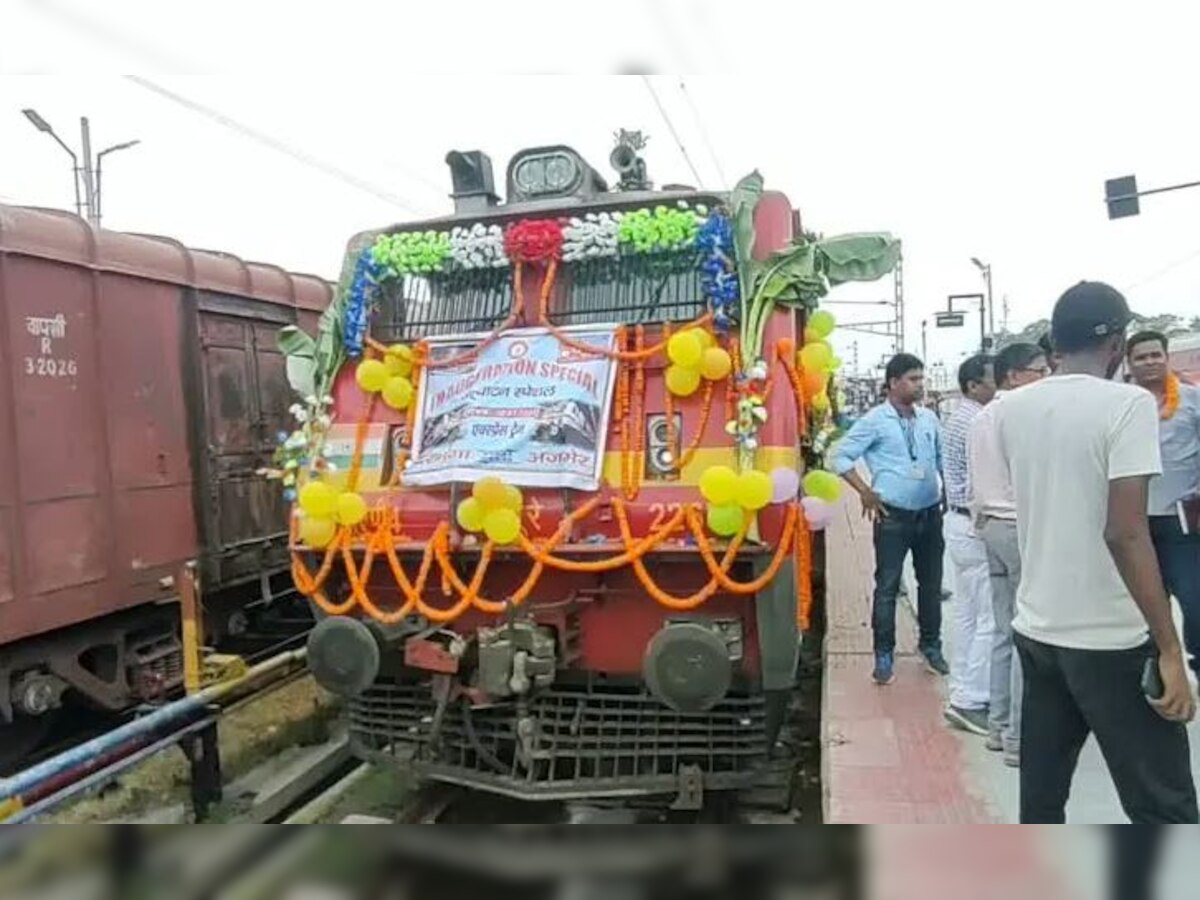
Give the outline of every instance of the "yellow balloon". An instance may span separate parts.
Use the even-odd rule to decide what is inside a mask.
[[[712,333],[702,328],[696,328],[691,331],[696,334],[701,341],[702,345],[705,350],[716,346],[716,339]]]
[[[818,333],[810,326],[805,328],[803,337],[804,339],[804,344],[810,344],[822,340],[822,336]]]
[[[333,520],[316,518],[310,516],[306,516],[301,519],[298,535],[301,541],[308,546],[317,549],[321,549],[329,545],[337,533],[337,525]]]
[[[395,375],[388,378],[382,389],[382,396],[385,403],[391,408],[402,411],[408,408],[413,399],[414,391],[412,384],[406,376]]]
[[[764,472],[756,470],[747,470],[738,476],[736,491],[737,502],[744,508],[753,511],[759,510],[770,504],[773,488],[769,475]]]
[[[507,508],[500,508],[488,512],[484,521],[484,532],[488,538],[498,544],[505,545],[513,543],[520,534],[520,519],[517,513]]]
[[[717,505],[708,507],[706,517],[709,529],[719,536],[724,537],[731,537],[737,534],[741,528],[744,520],[744,513],[742,508],[736,505]]]
[[[807,371],[825,371],[833,359],[833,353],[829,344],[822,340],[805,345],[800,352],[800,361],[803,368]]]
[[[359,494],[351,492],[344,492],[337,497],[336,515],[337,521],[344,525],[351,526],[356,525],[366,518],[367,512],[367,505],[364,499]]]
[[[813,397],[810,402],[814,411],[822,413],[828,411],[831,406],[830,398],[827,392],[823,391]]]
[[[836,323],[835,317],[827,310],[820,309],[813,312],[809,318],[807,325],[816,333],[819,338],[827,338],[834,330]]]
[[[714,506],[726,506],[732,504],[736,495],[738,481],[738,477],[734,470],[726,466],[712,466],[704,471],[700,477],[699,488],[704,499]]]
[[[483,529],[485,512],[482,506],[473,496],[465,499],[458,504],[456,515],[457,522],[466,532],[478,532]]]
[[[505,507],[507,496],[506,487],[500,479],[495,477],[485,477],[474,484],[472,491],[472,495],[485,511],[497,510]]]
[[[695,369],[699,366],[705,345],[695,329],[675,333],[668,342],[667,353],[669,360],[678,366],[690,369]]]
[[[522,493],[517,487],[510,485],[504,485],[505,495],[504,507],[518,513],[522,512],[524,505],[524,501]]]
[[[810,471],[804,476],[803,483],[804,493],[808,496],[812,496],[827,502],[834,502],[841,496],[841,483],[838,477],[832,473],[824,470],[816,469]]]
[[[359,364],[356,370],[356,380],[359,386],[364,392],[371,393],[379,392],[384,386],[388,378],[388,371],[386,365],[380,360],[366,360]]]
[[[701,379],[701,374],[698,368],[687,368],[675,363],[666,370],[665,380],[667,388],[674,396],[686,397],[695,393],[699,386]]]
[[[310,481],[301,488],[298,497],[300,507],[310,518],[323,519],[332,519],[336,514],[338,494],[333,488],[321,481]]]
[[[727,377],[732,369],[732,360],[728,352],[722,348],[713,346],[707,349],[703,353],[700,370],[704,378],[713,381],[721,380]]]
[[[387,348],[384,361],[389,375],[407,377],[411,374],[413,367],[413,352],[411,348],[402,344],[396,344]]]

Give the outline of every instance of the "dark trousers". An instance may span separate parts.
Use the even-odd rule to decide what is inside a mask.
[[[1161,826],[1115,826],[1110,829],[1111,839],[1111,876],[1109,897],[1113,900],[1151,900],[1155,895],[1153,888],[1158,872],[1166,832]]]
[[[1152,516],[1150,520],[1151,534],[1167,591],[1178,600],[1182,608],[1184,621],[1184,642],[1193,670],[1200,674],[1200,535],[1185,535],[1176,516]]]
[[[943,532],[943,518],[939,505],[915,512],[887,506],[888,517],[874,525],[874,544],[876,563],[872,618],[875,653],[894,652],[896,637],[896,603],[901,583],[906,555],[911,551],[918,588],[919,648],[925,652],[941,649],[941,595],[945,546]]]
[[[1118,651],[1077,650],[1048,645],[1017,634],[1015,638],[1024,676],[1020,781],[1020,817],[1023,824],[1064,824],[1065,809],[1079,754],[1090,732],[1095,734],[1127,817],[1136,824],[1200,822],[1186,726],[1161,718],[1148,703],[1140,688],[1144,662],[1151,654],[1150,646]]]

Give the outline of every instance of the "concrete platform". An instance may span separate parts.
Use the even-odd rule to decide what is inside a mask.
[[[1000,812],[970,780],[968,758],[962,739],[942,723],[943,679],[926,672],[916,652],[916,622],[903,602],[898,612],[896,682],[882,689],[869,679],[873,665],[870,618],[874,563],[870,524],[862,519],[856,500],[845,500],[827,535],[828,581],[828,627],[825,649],[822,764],[826,822],[870,824],[917,823],[969,824],[1000,821]]]
[[[874,566],[870,525],[862,519],[856,499],[846,499],[827,536],[829,589],[823,716],[822,767],[826,822],[871,824],[990,823],[1018,821],[1018,773],[984,748],[982,739],[948,727],[942,716],[945,700],[945,681],[926,672],[915,653],[916,626],[913,614],[904,603],[899,604],[896,682],[882,689],[871,682],[872,659],[870,613]],[[1082,753],[1067,811],[1071,824],[1113,824],[1127,822],[1094,739]],[[1200,722],[1190,726],[1194,771],[1200,772]]]

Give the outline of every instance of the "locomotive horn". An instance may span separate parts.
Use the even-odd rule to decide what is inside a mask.
[[[611,166],[622,176],[635,172],[639,158],[634,149],[626,143],[620,143],[611,151],[609,159]]]

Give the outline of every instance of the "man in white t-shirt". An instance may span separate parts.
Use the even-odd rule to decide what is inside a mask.
[[[1056,375],[1009,395],[997,409],[997,428],[1014,491],[1022,572],[1013,627],[1024,678],[1020,770],[1022,823],[1062,823],[1079,752],[1090,732],[1095,734],[1128,817],[1138,823],[1200,821],[1185,723],[1195,715],[1195,704],[1151,539],[1146,512],[1149,480],[1161,470],[1157,438],[1157,409],[1152,397],[1137,387],[1109,381],[1121,363],[1130,310],[1120,293],[1105,284],[1081,282],[1058,299],[1052,319],[1052,341],[1061,361]],[[1142,689],[1143,668],[1156,651],[1164,691],[1158,700],[1148,700]]]

